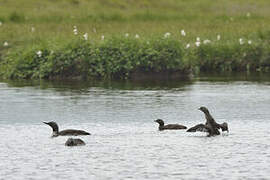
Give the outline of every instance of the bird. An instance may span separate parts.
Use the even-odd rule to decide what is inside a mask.
[[[87,135],[91,135],[90,133],[82,130],[68,129],[60,131],[59,132],[59,128],[56,122],[52,121],[50,122],[42,122],[45,124],[49,125],[52,129],[53,130],[52,137],[63,136],[72,136]]]
[[[187,129],[187,127],[182,125],[176,124],[172,124],[164,125],[164,121],[162,119],[158,119],[153,122],[157,122],[159,125],[159,129],[160,131],[165,130],[176,130]]]
[[[207,132],[209,137],[210,136],[220,135],[219,129],[223,130],[221,131],[225,131],[229,132],[228,125],[226,122],[220,124],[216,122],[212,116],[211,115],[209,111],[206,107],[200,107],[198,110],[202,111],[205,114],[206,122],[205,124],[201,124],[195,125],[195,126],[188,129],[187,132],[197,132],[195,131]]]
[[[70,138],[66,141],[65,146],[81,146],[85,145],[85,142],[82,140],[78,138],[77,139],[71,138]]]

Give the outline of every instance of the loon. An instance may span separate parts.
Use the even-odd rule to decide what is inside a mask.
[[[164,125],[164,121],[162,119],[158,119],[153,122],[157,122],[159,125],[159,129],[160,131],[165,130],[176,130],[187,129],[187,127],[182,125],[176,124],[172,124]]]
[[[200,107],[198,110],[202,111],[205,114],[206,122],[205,124],[199,124],[195,126],[188,129],[187,132],[197,132],[195,131],[207,132],[208,134],[208,136],[220,135],[219,129],[223,130],[221,131],[225,131],[229,132],[228,128],[228,124],[225,122],[221,124],[217,123],[211,115],[206,107]]]
[[[48,125],[52,128],[53,132],[52,137],[63,136],[71,136],[86,135],[91,135],[91,134],[87,132],[82,130],[68,129],[60,131],[59,132],[59,128],[56,122],[53,121],[49,122],[42,122]]]
[[[66,141],[65,146],[81,146],[85,145],[85,142],[82,140],[78,138],[79,139],[77,139],[70,138]]]

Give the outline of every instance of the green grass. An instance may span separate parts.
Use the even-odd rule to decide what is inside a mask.
[[[195,71],[224,70],[259,70],[270,61],[268,56],[270,33],[270,2],[266,0],[216,0],[166,0],[126,0],[47,0],[43,1],[27,0],[0,0],[0,20],[2,24],[0,28],[0,56],[2,73],[9,77],[25,78],[36,77],[44,78],[51,75],[39,74],[32,75],[15,70],[15,63],[28,63],[28,61],[36,61],[34,54],[40,49],[50,52],[54,51],[67,58],[71,49],[76,49],[83,38],[83,34],[88,33],[89,39],[85,42],[90,50],[94,46],[100,48],[104,42],[100,39],[103,34],[107,46],[120,44],[110,44],[114,38],[122,41],[128,48],[130,43],[124,35],[129,32],[129,38],[135,46],[139,42],[138,49],[142,49],[147,41],[156,42],[163,41],[165,32],[171,32],[169,47],[174,48],[176,43],[179,42],[180,59],[184,63],[174,69],[181,70],[191,68]],[[198,48],[194,45],[197,36],[202,40],[209,39],[212,43]],[[239,38],[243,38],[246,42],[252,39],[252,45],[239,46]],[[27,67],[26,69],[39,69],[42,62],[38,62],[39,65]],[[113,74],[108,71],[97,75],[109,77]],[[77,26],[79,35],[74,35],[72,26]],[[181,36],[180,29],[185,29],[187,36]],[[185,47],[188,42],[192,47],[186,51]],[[170,57],[168,64],[177,62]],[[240,52],[247,54],[244,58],[239,56]],[[248,63],[256,59],[261,63]],[[124,74],[136,70],[126,69]],[[136,34],[140,35],[140,39],[133,39]],[[217,35],[221,35],[221,40],[217,42]],[[4,42],[8,42],[9,46],[3,47]],[[10,72],[4,70],[8,65]],[[110,58],[107,53],[103,58]],[[162,46],[166,49],[165,45],[157,42]],[[122,53],[129,54],[130,50]],[[137,49],[130,49],[137,53]],[[155,44],[150,48],[155,49]],[[50,55],[50,58],[58,58]],[[127,61],[133,60],[130,57]]]
[[[217,34],[221,34],[222,38],[229,39],[244,37],[254,37],[258,31],[265,31],[270,29],[270,2],[267,0],[252,1],[254,0],[219,0],[215,1],[209,0],[204,0],[200,1],[194,0],[170,0],[166,1],[162,0],[139,0],[135,1],[111,0],[94,0],[90,1],[84,0],[47,0],[43,1],[27,0],[15,1],[17,0],[0,0],[0,21],[4,22],[0,29],[0,43],[7,41],[13,46],[19,45],[22,46],[35,44],[41,41],[55,41],[55,39],[65,40],[73,37],[73,26],[76,25],[80,35],[88,33],[91,39],[99,39],[102,34],[106,36],[117,35],[123,35],[124,33],[139,34],[143,39],[153,35],[162,35],[167,32],[171,32],[175,37],[187,42],[194,41],[198,35],[202,38],[215,39]],[[184,29],[187,33],[187,37],[181,38],[179,30]],[[31,32],[31,27],[35,27],[35,32]],[[246,17],[249,12],[250,16]],[[96,28],[96,32],[92,31]]]

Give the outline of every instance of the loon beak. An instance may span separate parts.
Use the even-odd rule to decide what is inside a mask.
[[[47,122],[43,122],[43,123],[48,125],[48,123]]]

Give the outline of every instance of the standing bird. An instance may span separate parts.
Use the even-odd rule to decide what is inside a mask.
[[[187,129],[187,127],[182,125],[176,124],[172,124],[164,125],[164,121],[162,119],[158,119],[154,121],[157,122],[159,125],[159,129],[160,131],[165,130],[176,130]]]
[[[87,132],[82,130],[68,129],[60,131],[59,132],[59,128],[56,122],[53,121],[49,122],[42,122],[48,125],[52,128],[53,132],[52,137],[63,136],[72,136],[87,135],[91,135],[91,134]]]
[[[199,131],[204,132],[208,132],[208,136],[220,135],[219,129],[222,129],[220,130],[229,132],[228,128],[228,124],[225,122],[221,124],[217,123],[211,115],[206,107],[200,107],[199,110],[203,112],[205,114],[206,122],[205,124],[199,124],[195,126],[188,129],[187,132],[194,132]]]

